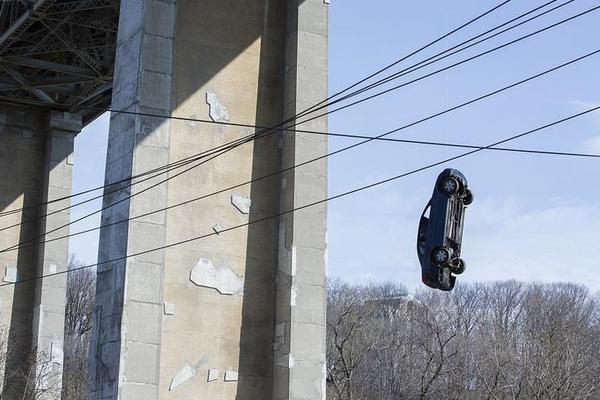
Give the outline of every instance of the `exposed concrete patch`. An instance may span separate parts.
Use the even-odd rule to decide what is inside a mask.
[[[56,264],[50,263],[48,269],[48,273],[53,274],[57,272],[58,268]]]
[[[183,366],[175,375],[172,379],[169,387],[169,391],[173,391],[176,388],[192,378],[195,377],[197,372],[200,367],[206,363],[206,359],[202,359],[193,366],[191,366],[186,362]]]
[[[51,342],[50,345],[50,359],[52,363],[59,365],[63,365],[64,355],[62,342]]]
[[[176,310],[175,304],[171,303],[163,303],[163,309],[164,315],[174,315]]]
[[[238,372],[236,371],[231,370],[225,372],[224,379],[225,382],[231,382],[238,381]]]
[[[4,282],[15,283],[17,280],[17,268],[13,266],[9,266],[5,267],[5,277],[4,275],[3,280]]]
[[[193,368],[189,364],[185,363],[183,367],[178,371],[172,379],[169,387],[169,391],[172,391],[179,386],[188,380],[195,376],[195,372]]]
[[[217,369],[212,369],[212,368],[208,370],[207,382],[210,382],[218,380],[219,372],[219,370]]]
[[[213,225],[213,231],[218,234],[224,230],[224,229],[223,225],[219,222],[218,222]]]
[[[240,195],[232,195],[231,198],[231,203],[243,214],[249,214],[251,205],[251,199]]]
[[[215,289],[220,293],[225,295],[242,294],[243,292],[243,281],[232,271],[227,266],[219,265],[215,265],[210,259],[204,258],[200,258],[191,270],[190,280],[196,285]]]
[[[206,92],[206,101],[209,106],[209,115],[212,120],[216,122],[221,122],[225,121],[226,122],[230,121],[229,114],[227,108],[221,102],[216,94],[211,92]]]
[[[296,306],[297,291],[297,287],[294,285],[293,284],[290,290],[290,306]]]
[[[288,368],[293,368],[294,366],[294,359],[292,355],[290,354],[285,354],[277,358],[276,363],[277,366]]]

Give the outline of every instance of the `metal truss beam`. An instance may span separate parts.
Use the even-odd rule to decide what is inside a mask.
[[[32,87],[26,78],[20,72],[15,69],[11,67],[6,65],[0,64],[0,68],[4,69],[8,75],[10,75],[21,87],[21,89],[25,90],[31,93],[37,97],[44,102],[50,104],[55,104],[56,102],[47,93],[42,90],[38,88]]]
[[[39,69],[47,70],[77,76],[96,78],[98,75],[92,70],[85,68],[48,61],[30,57],[9,56],[0,58],[0,62],[3,62],[15,65],[19,65]]]

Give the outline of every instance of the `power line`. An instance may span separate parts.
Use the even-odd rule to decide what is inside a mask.
[[[126,222],[130,220],[140,218],[207,198],[239,187],[282,174],[300,167],[365,144],[375,140],[383,140],[408,142],[417,143],[417,141],[390,139],[383,139],[387,136],[396,133],[464,107],[510,89],[546,75],[557,70],[586,59],[600,53],[600,48],[598,50],[591,52],[516,82],[441,111],[400,127],[385,132],[377,136],[365,136],[363,141],[339,149],[317,157],[261,177],[255,178],[247,182],[239,184],[174,205],[140,215],[90,229],[55,238],[55,240],[63,239],[80,234],[90,232],[104,227]],[[580,153],[552,152],[546,152],[534,150],[530,150],[515,149],[512,151],[542,153],[558,155],[568,155],[592,158],[597,158],[598,155]],[[10,247],[0,250],[0,253],[17,249],[22,248],[23,245],[69,225],[66,224],[61,227],[31,239],[16,244]],[[301,130],[296,131],[302,133],[352,137],[359,138],[359,136],[340,133],[335,133]],[[72,222],[74,223],[86,218],[98,212],[97,211]],[[439,142],[419,142],[423,144],[431,144]],[[469,145],[459,145],[465,147],[469,147]],[[473,148],[480,148],[478,145]],[[40,242],[44,243],[50,240]]]
[[[280,124],[271,128],[251,126],[244,124],[225,123],[209,120],[191,119],[181,119],[191,121],[211,123],[220,123],[225,125],[243,127],[250,127],[262,129],[274,129],[288,122],[292,121],[299,116],[305,115],[311,110],[348,91],[391,68],[409,58],[432,46],[440,41],[472,24],[482,18],[497,10],[510,2],[512,0],[506,0],[465,23],[448,33],[430,42],[405,56],[382,68],[331,96],[312,106],[298,114],[289,118]],[[9,215],[14,212],[19,212],[29,208],[34,208],[41,207],[48,204],[85,194],[127,181],[149,173],[146,172],[135,177],[131,177],[95,188],[86,190],[69,196],[44,202],[39,204],[8,211],[0,213],[0,217],[5,215]],[[162,116],[166,118],[177,119],[169,116]],[[97,109],[100,111],[107,111],[109,110]],[[90,107],[79,107],[88,109]],[[142,115],[145,113],[140,113],[137,115]]]
[[[405,68],[399,71],[351,93],[335,101],[337,102],[342,101],[387,83],[391,81],[437,62],[489,40],[550,13],[567,5],[574,2],[576,0],[569,0],[552,8],[520,22],[494,34],[484,38],[469,45],[461,48],[462,46],[499,29],[505,26],[539,10],[557,1],[558,0],[552,0],[531,10],[517,16],[497,26],[464,41],[456,45],[431,56],[410,67]]]
[[[25,279],[15,282],[0,284],[0,286],[11,286],[41,279],[66,274],[69,272],[91,268],[127,259],[133,257],[178,246],[221,234],[276,218],[334,200],[345,197],[376,187],[389,183],[440,165],[466,157],[479,152],[532,134],[551,127],[564,123],[595,111],[600,110],[599,106],[584,111],[509,137],[492,143],[486,146],[435,162],[422,167],[363,186],[307,204],[244,223],[225,228],[219,231],[193,237],[161,246],[108,260],[67,270]]]
[[[530,154],[556,156],[574,157],[592,159],[596,158],[600,159],[600,154],[558,151],[527,149],[507,147],[489,147],[476,145],[442,142],[387,138],[376,138],[371,136],[307,131],[304,133],[333,136],[358,139],[373,139],[380,141],[409,144],[469,149],[478,149],[490,151],[498,151],[508,153]],[[261,177],[214,192],[178,203],[159,209],[125,219],[101,225],[100,226],[41,241],[39,244],[61,240],[95,231],[107,227],[116,225],[134,220],[192,203],[210,197],[262,180],[279,175],[285,171],[278,171],[276,173]],[[8,248],[0,251],[0,253],[15,251],[37,245],[38,243],[21,244],[16,247]],[[298,168],[297,164],[293,169]]]
[[[165,118],[199,122],[220,124],[232,126],[257,128],[258,129],[274,129],[310,112],[315,108],[344,93],[380,74],[409,58],[432,46],[440,41],[457,32],[463,29],[509,3],[512,0],[506,0],[470,20],[451,31],[434,40],[393,62],[331,96],[295,115],[275,126],[270,128],[244,124],[227,123],[218,121],[196,119],[167,116],[159,116]],[[156,169],[115,182],[64,197],[48,201],[35,205],[7,211],[0,213],[0,217],[20,212],[26,209],[37,208],[55,202],[64,200],[115,185],[155,172]],[[158,116],[153,114],[119,111],[119,113],[152,116]],[[113,110],[106,110],[97,108],[94,110],[117,112]],[[92,107],[79,107],[83,109],[93,109]],[[322,109],[323,107],[317,108]],[[167,167],[165,166],[159,168]],[[78,204],[83,204],[84,202]]]
[[[510,45],[580,17],[598,9],[600,5],[592,8],[531,33],[466,59],[407,82],[376,94],[349,104],[305,120],[299,122],[295,122],[293,126],[311,121],[337,111],[347,108],[398,89],[449,69],[458,66],[482,56],[506,47]],[[230,146],[205,162],[209,161],[252,140],[256,140],[262,136],[260,132],[256,134],[249,135],[244,138],[235,140],[238,144],[234,145],[226,144],[222,146]],[[106,206],[99,210],[86,215],[77,220],[61,226],[43,234],[36,236],[39,238],[96,214],[101,211],[105,210],[134,196],[132,194],[116,203]],[[59,211],[53,211],[35,219],[16,224],[0,229],[0,231],[16,227],[20,225],[38,220],[46,216],[54,214]],[[200,165],[205,164],[203,162],[165,179],[151,187],[155,187]],[[363,144],[363,142],[350,146],[347,149]],[[72,207],[70,206],[61,210],[63,211]],[[32,238],[28,242],[36,239]],[[16,245],[11,247],[20,246]],[[151,188],[143,190],[145,191]]]
[[[340,111],[381,96],[411,84],[446,71],[457,66],[464,64],[501,49],[544,32],[551,29],[600,9],[600,5],[598,5],[578,14],[572,16],[533,32],[515,39],[493,48],[463,60],[421,76],[412,80],[387,89],[380,92],[361,99],[318,115],[312,117],[308,119],[300,121],[298,124],[306,123],[319,118],[325,115]]]

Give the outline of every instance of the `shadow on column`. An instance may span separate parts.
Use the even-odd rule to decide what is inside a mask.
[[[275,326],[276,285],[275,280],[277,266],[278,218],[265,221],[248,226],[247,247],[247,255],[245,273],[245,293],[243,303],[240,343],[239,378],[236,399],[240,400],[255,399],[268,400],[272,398],[273,384],[273,345]],[[256,119],[256,124],[262,126],[274,126],[281,121],[283,110],[283,82],[285,30],[285,2],[271,2],[268,10],[267,23],[261,39],[261,52]],[[249,220],[253,221],[278,213],[278,187],[279,177],[275,176],[253,183],[250,189],[252,204]],[[266,138],[255,141],[253,153],[252,180],[270,174],[279,169],[278,132],[272,132]]]

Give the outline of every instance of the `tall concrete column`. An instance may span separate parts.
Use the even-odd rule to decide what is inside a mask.
[[[326,203],[315,207],[304,209],[281,217],[279,223],[279,257],[277,277],[277,307],[275,335],[278,341],[275,353],[275,367],[273,400],[304,400],[325,398],[326,308]],[[291,117],[318,103],[327,97],[327,84],[328,8],[322,0],[287,1],[287,16],[285,84],[285,102],[284,117]],[[281,177],[280,188],[280,210],[285,211],[323,199],[327,196],[327,159],[292,170]],[[305,135],[288,132],[281,135],[282,167],[287,168],[327,153],[327,137],[320,135]],[[327,118],[323,117],[302,125],[302,129],[321,131],[327,131]]]
[[[63,344],[64,334],[66,292],[66,273],[41,279],[36,282],[33,321],[33,343],[37,352],[38,368],[37,384],[41,392],[50,389],[54,391],[62,389]],[[74,138],[82,128],[81,115],[64,112],[50,112],[46,136],[43,191],[42,196],[43,201],[67,197],[71,194]],[[39,244],[37,251],[37,276],[43,276],[65,271],[68,267],[68,241],[63,239]],[[42,215],[48,215],[40,219],[40,236],[46,232],[68,224],[70,220],[70,210],[58,211],[70,205],[70,200],[50,203],[41,208]],[[45,236],[43,241],[70,234],[67,226]],[[41,398],[53,398],[51,392]]]
[[[227,232],[228,228],[278,214],[281,208],[297,205],[326,192],[326,165],[321,163],[283,178],[271,177],[162,212],[104,228],[101,232],[93,342],[91,346],[92,399],[161,400],[196,398],[207,400],[260,399],[307,399],[296,392],[303,384],[322,397],[324,350],[324,208],[295,217],[282,232],[290,238],[287,247],[279,247],[280,223],[274,218]],[[319,8],[316,1],[290,2],[272,1],[122,0],[112,109],[263,126],[274,126],[301,106],[313,104],[326,96],[326,8]],[[291,163],[323,153],[326,141],[286,136],[282,149],[277,131],[236,148],[186,172],[164,184],[107,209],[102,218],[104,225],[179,203],[268,175]],[[200,153],[256,132],[248,128],[135,115],[112,114],[106,172],[107,183],[119,179]],[[278,253],[292,248],[297,247],[298,260],[309,269],[298,274],[297,287],[286,286]],[[105,196],[105,207],[147,187],[152,181]],[[286,345],[298,359],[298,373],[292,371],[287,356],[284,376],[277,373],[283,362],[279,356]],[[303,33],[309,18],[318,18],[319,41]],[[105,261],[174,243],[178,246],[114,262]],[[292,340],[284,340],[276,320],[288,322],[284,330]],[[304,73],[315,61],[319,64],[313,73]],[[302,15],[304,27],[299,30],[297,14]],[[311,126],[324,128],[322,121]],[[314,305],[315,316],[307,315]],[[312,326],[304,322],[313,317]],[[280,184],[288,189],[280,193]],[[313,39],[320,47],[312,48]],[[307,372],[316,366],[316,373]]]
[[[160,364],[160,336],[162,313],[162,293],[164,262],[164,250],[109,263],[104,262],[165,244],[166,218],[163,212],[157,214],[104,228],[100,232],[99,262],[92,342],[90,347],[91,397],[95,399],[157,399]],[[168,0],[122,0],[121,5],[112,105],[113,109],[162,115],[169,115],[171,109],[172,59],[176,6],[176,2]],[[169,158],[169,119],[114,113],[111,117],[105,179],[108,184],[168,163]],[[108,224],[164,207],[167,203],[167,183],[121,202],[102,213],[101,224]],[[117,187],[110,186],[105,190],[104,207],[109,206],[158,182],[158,178],[116,192]]]
[[[81,130],[81,118],[78,114],[62,113],[50,113],[15,107],[0,110],[0,127],[2,134],[0,141],[0,210],[26,209],[2,218],[0,227],[23,224],[0,232],[0,245],[3,250],[20,242],[24,244],[19,250],[0,253],[2,283],[18,283],[13,285],[0,288],[1,326],[7,335],[1,350],[7,354],[5,365],[0,366],[5,393],[16,398],[21,397],[25,386],[25,375],[35,379],[37,391],[55,395],[61,391],[63,356],[63,343],[66,279],[64,275],[19,283],[18,281],[66,270],[68,261],[68,242],[64,240],[40,244],[36,236],[69,222],[69,211],[43,216],[61,208],[68,207],[70,201],[66,200],[39,207],[41,203],[71,194],[71,181],[73,142],[75,135]],[[28,372],[26,360],[37,352],[37,370]],[[46,239],[68,234],[68,227],[48,235]]]

